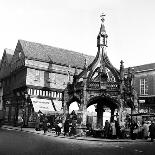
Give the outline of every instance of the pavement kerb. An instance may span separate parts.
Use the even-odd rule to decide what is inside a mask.
[[[16,127],[5,125],[4,124],[1,128],[5,129],[9,129],[19,131],[23,132],[32,133],[40,135],[51,136],[60,138],[71,139],[80,140],[89,141],[93,141],[108,142],[147,142],[146,140],[140,139],[133,140],[131,139],[106,139],[86,137],[78,137],[74,136],[70,137],[62,136],[63,135],[58,136],[52,133],[48,133],[44,134],[43,131],[35,131],[34,128],[23,128],[22,131],[21,131],[20,127]]]

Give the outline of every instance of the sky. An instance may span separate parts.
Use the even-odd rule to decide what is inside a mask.
[[[108,36],[108,46],[106,50],[108,56],[113,66],[119,69],[120,61],[123,60],[125,67],[131,67],[151,63],[155,63],[155,59],[154,55],[155,49],[155,0],[0,0],[0,58],[1,58],[5,48],[15,50],[15,48],[19,39],[35,42],[66,49],[90,55],[96,56],[97,50],[96,43],[101,23],[100,16],[103,11],[106,15],[105,20],[105,26]]]

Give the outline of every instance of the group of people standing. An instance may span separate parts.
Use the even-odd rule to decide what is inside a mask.
[[[116,120],[111,122],[111,123],[107,120],[105,121],[104,132],[104,137],[107,138],[113,138],[113,139],[121,137],[120,136],[120,127],[118,121],[116,121]]]
[[[135,139],[137,138],[139,133],[141,133],[141,137],[139,138],[143,138],[147,140],[150,136],[152,142],[153,140],[154,142],[155,136],[155,123],[154,119],[153,121],[144,121],[144,122],[141,126],[133,120],[130,124],[129,128],[130,130],[130,137],[131,139]],[[128,138],[123,135],[123,131],[120,126],[118,122],[119,121],[112,121],[111,123],[106,120],[104,128],[104,137],[107,138]]]
[[[155,121],[152,121],[150,124],[150,121],[144,121],[143,128],[143,135],[145,139],[149,139],[147,138],[150,137],[152,142],[154,141],[155,137]]]
[[[153,142],[155,138],[155,121],[144,121],[142,125],[139,124],[141,123],[137,123],[133,120],[132,120],[129,125],[130,133],[129,132],[131,140],[132,139],[136,139],[138,136],[139,132],[141,132],[141,138],[147,139],[150,137]],[[53,126],[55,129],[56,135],[59,136],[62,132],[63,130],[63,135],[66,136],[72,136],[76,135],[76,131],[77,117],[74,111],[66,118],[66,119],[63,125],[62,123],[62,120],[55,121],[55,122]],[[105,122],[105,125],[103,129],[104,133],[104,138],[110,138],[114,139],[119,138],[129,138],[126,136],[124,136],[124,131],[117,120],[110,122],[107,119]],[[45,134],[47,132],[50,127],[51,129],[51,124],[49,123],[47,118],[46,116],[42,117],[42,121],[40,115],[36,121],[36,130],[40,130],[40,123],[42,122],[42,128]],[[23,123],[21,123],[21,131],[22,129]],[[21,122],[23,122],[22,120]]]
[[[36,119],[36,123],[35,128],[38,132],[39,131],[42,129],[44,132],[45,134],[48,131],[52,130],[50,129],[55,129],[55,132],[58,137],[62,132],[63,131],[64,136],[71,136],[76,135],[76,130],[77,116],[75,112],[76,111],[72,111],[72,112],[66,119],[63,125],[62,121],[60,117],[57,117],[53,123],[49,122],[48,118],[44,115],[39,113],[39,114]]]

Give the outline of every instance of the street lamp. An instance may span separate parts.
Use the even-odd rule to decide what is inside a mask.
[[[28,122],[31,111],[31,110],[33,107],[31,99],[30,100],[30,95],[26,92],[24,93],[25,103],[23,109],[23,111],[24,115],[23,113],[24,119],[24,125],[27,126],[28,126]]]

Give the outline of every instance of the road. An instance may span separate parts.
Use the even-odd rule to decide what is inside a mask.
[[[12,130],[8,130],[0,129],[0,155],[88,155],[86,154],[93,155],[145,155],[154,155],[155,153],[155,142],[136,142],[138,141],[130,142],[114,142],[92,141],[78,140],[72,139],[62,138],[50,136],[33,134],[19,131]]]

